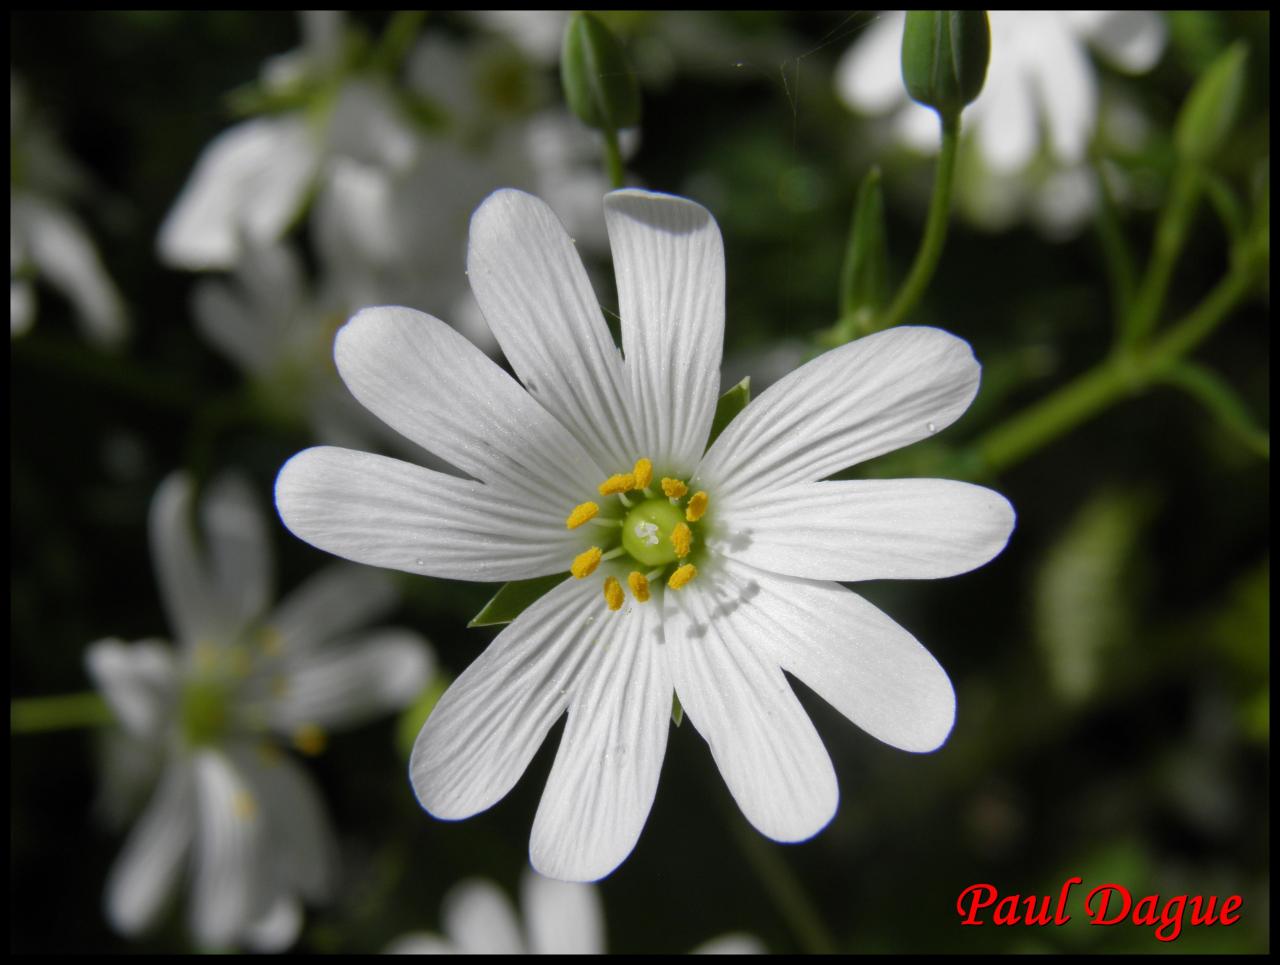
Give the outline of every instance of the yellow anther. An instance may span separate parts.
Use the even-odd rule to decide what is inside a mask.
[[[687,523],[680,522],[671,530],[670,539],[675,551],[677,558],[683,559],[689,554],[692,544],[692,533]]]
[[[581,579],[590,575],[598,566],[602,557],[602,549],[593,546],[576,557],[571,566],[571,572],[574,577]]]
[[[566,520],[566,529],[574,529],[593,519],[599,513],[599,507],[596,503],[588,501],[575,507]]]
[[[664,477],[661,481],[661,488],[666,496],[671,499],[678,499],[683,497],[687,493],[688,489],[687,485],[681,480],[668,477]]]
[[[282,674],[276,674],[270,679],[269,688],[273,697],[282,698],[288,693],[288,679]]]
[[[696,567],[692,564],[684,564],[677,568],[671,575],[668,580],[668,587],[672,589],[680,589],[694,579],[697,574]]]
[[[609,610],[616,611],[622,607],[624,600],[624,592],[618,580],[612,576],[608,576],[604,582],[604,596]]]
[[[309,756],[315,756],[323,752],[327,744],[327,737],[323,730],[314,724],[304,724],[296,730],[292,736],[293,746],[302,753]]]
[[[708,494],[704,491],[699,491],[690,498],[686,508],[686,519],[690,522],[695,522],[702,518],[706,511],[708,502]]]
[[[234,794],[232,802],[235,815],[242,820],[248,820],[253,818],[257,812],[257,807],[256,802],[252,795],[245,791],[238,791]]]
[[[650,594],[649,583],[645,575],[637,571],[632,571],[628,577],[628,584],[637,602],[642,603],[647,602],[650,598]]]
[[[259,643],[263,651],[270,656],[276,656],[281,653],[284,641],[282,633],[273,626],[263,626],[259,632]]]
[[[633,473],[613,475],[599,485],[598,492],[602,496],[623,494],[635,488],[635,477]]]
[[[652,481],[653,473],[652,461],[646,458],[641,458],[635,462],[632,474],[634,478],[634,488],[642,490],[648,487]]]

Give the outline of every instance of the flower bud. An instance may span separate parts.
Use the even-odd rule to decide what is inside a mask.
[[[990,33],[986,11],[909,11],[906,15],[902,51],[902,73],[909,95],[915,100],[934,109],[945,118],[958,116],[962,108],[976,99],[984,84],[990,52]]]
[[[578,12],[570,18],[566,27],[562,49],[561,76],[568,106],[581,121],[592,128],[613,131],[638,124],[640,115],[640,99],[638,85],[616,37],[600,20],[588,13]]]
[[[860,186],[841,276],[840,306],[842,319],[852,319],[863,314],[872,314],[885,306],[889,296],[887,246],[881,173],[878,167],[873,167],[864,178]]]
[[[1175,143],[1179,157],[1192,162],[1204,162],[1212,158],[1224,144],[1239,114],[1244,89],[1246,50],[1242,43],[1236,43],[1221,54],[1199,79],[1182,105],[1175,128]]]

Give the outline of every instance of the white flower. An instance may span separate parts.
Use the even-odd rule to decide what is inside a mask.
[[[440,915],[445,936],[425,932],[405,934],[391,943],[385,951],[396,954],[605,954],[605,921],[597,889],[592,885],[553,880],[526,870],[520,885],[524,926],[523,930],[507,897],[493,882],[473,878],[455,885],[445,897]],[[695,953],[718,954],[759,954],[765,950],[756,937],[737,933],[717,937],[698,947]]]
[[[18,81],[11,76],[11,337],[25,333],[35,321],[36,299],[33,281],[36,277],[58,290],[71,304],[86,337],[103,347],[117,344],[127,335],[128,325],[123,299],[106,271],[86,228],[60,198],[82,186],[84,179],[78,168],[63,152],[49,133],[30,115],[26,95]]]
[[[249,249],[279,240],[301,210],[318,177],[326,177],[334,159],[352,159],[375,166],[387,178],[407,169],[418,155],[417,137],[406,119],[402,118],[385,86],[373,79],[356,76],[344,79],[334,95],[325,94],[325,111],[319,117],[302,110],[244,121],[219,134],[202,153],[193,172],[161,226],[157,243],[159,259],[171,266],[197,270],[226,269],[235,266]],[[305,44],[301,50],[269,61],[264,70],[264,86],[285,88],[335,75],[339,67],[336,47],[342,34],[341,16],[334,11],[313,11],[302,14]]]
[[[1088,149],[1099,123],[1099,83],[1088,53],[1090,46],[1116,69],[1138,75],[1154,68],[1165,46],[1167,30],[1163,18],[1154,11],[989,11],[992,53],[982,93],[964,110],[962,130],[967,131],[983,167],[961,184],[961,198],[974,221],[1002,228],[1024,207],[1048,235],[1067,236],[1086,221],[1096,201],[1091,175],[1086,166]],[[836,68],[836,89],[851,108],[868,114],[890,114],[897,139],[918,151],[936,152],[941,140],[937,113],[907,98],[900,68],[904,13],[892,11],[883,13],[846,52]],[[1048,156],[1052,170],[1047,174],[1031,170],[1037,156]],[[1029,184],[1018,184],[1014,175],[1025,175]],[[1031,195],[1025,200],[1011,196],[1018,193]]]
[[[336,849],[322,802],[305,773],[277,745],[282,737],[309,754],[321,749],[327,732],[402,706],[418,694],[430,675],[432,655],[418,635],[398,629],[358,630],[394,603],[390,585],[371,570],[338,566],[317,575],[271,611],[271,563],[266,525],[245,483],[229,476],[215,482],[200,506],[208,552],[199,549],[190,528],[194,489],[188,477],[173,475],[159,488],[151,507],[150,534],[157,575],[178,647],[153,640],[130,644],[112,638],[90,645],[86,665],[129,739],[162,760],[158,784],[109,876],[105,911],[114,928],[133,936],[155,922],[187,865],[191,874],[190,927],[201,948],[225,948],[235,944],[273,951],[293,942],[301,922],[299,899],[316,902],[328,897],[336,881]]]
[[[933,328],[896,328],[834,349],[782,379],[750,403],[704,453],[717,400],[724,319],[724,261],[719,229],[703,207],[681,198],[628,189],[604,199],[620,301],[622,355],[615,346],[570,238],[545,203],[516,190],[493,193],[472,218],[468,263],[469,280],[491,329],[523,386],[439,320],[405,308],[367,308],[339,331],[334,352],[340,374],[358,400],[395,428],[467,475],[464,479],[362,452],[314,447],[289,460],[276,480],[277,509],[292,532],[321,548],[359,562],[456,579],[499,581],[574,572],[517,617],[443,695],[418,737],[411,763],[412,783],[423,807],[440,819],[461,819],[487,809],[510,791],[559,717],[569,717],[532,830],[533,868],[552,877],[587,881],[607,875],[631,852],[651,807],[666,744],[674,688],[748,820],[773,839],[795,842],[817,833],[834,815],[838,796],[832,763],[782,671],[790,672],[873,736],[900,748],[921,752],[939,747],[953,726],[954,694],[943,669],[909,633],[835,580],[943,577],[980,566],[1003,549],[1013,523],[1013,508],[994,491],[944,479],[820,481],[839,470],[925,438],[959,418],[978,390],[979,368],[966,342]],[[635,531],[655,523],[664,538],[651,547]]]

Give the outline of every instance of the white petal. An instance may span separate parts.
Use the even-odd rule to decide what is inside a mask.
[[[515,914],[506,895],[492,883],[481,879],[470,879],[453,887],[445,897],[442,908],[444,929],[452,942],[461,954],[521,954],[525,952]]]
[[[202,153],[193,172],[159,230],[158,251],[161,260],[170,266],[199,270],[230,268],[242,257],[245,242],[264,243],[279,239],[303,202],[321,157],[306,119],[299,114],[248,120],[221,133]]]
[[[1168,31],[1161,12],[1146,10],[1123,10],[1119,11],[1071,11],[1067,14],[1110,63],[1131,74],[1142,74],[1153,68],[1159,60],[1166,44]]]
[[[153,497],[149,517],[149,531],[152,558],[166,611],[179,643],[190,646],[223,633],[227,624],[213,579],[197,546],[192,528],[193,522],[194,483],[185,473],[173,473],[163,481]]]
[[[401,709],[413,700],[428,683],[434,668],[434,656],[423,638],[411,630],[382,629],[286,657],[282,670],[284,691],[273,707],[273,725],[287,735],[303,725],[315,725],[327,730],[350,727],[391,711]]]
[[[288,335],[297,331],[303,306],[305,288],[303,268],[294,250],[284,244],[266,244],[252,247],[236,269],[233,286],[224,281],[205,280],[196,287],[192,299],[192,308],[198,327],[205,338],[247,372],[262,375],[276,365],[286,350]]]
[[[362,627],[393,610],[398,598],[392,574],[362,566],[338,563],[329,566],[310,578],[287,596],[276,608],[269,621],[272,629],[280,635],[283,649],[288,653],[297,653]]]
[[[709,491],[713,499],[742,496],[798,482],[815,481],[847,467],[910,444],[945,428],[963,413],[977,392],[980,369],[967,342],[938,329],[902,326],[856,340],[823,354],[773,385],[749,404],[712,444],[696,474],[696,485]]]
[[[693,949],[692,954],[721,954],[728,955],[767,954],[768,952],[762,941],[754,935],[739,932],[735,932],[713,938]]]
[[[415,932],[401,936],[391,942],[384,950],[384,954],[429,955],[447,955],[458,954],[458,950],[452,945],[439,936],[431,933],[421,932]]]
[[[442,321],[411,309],[384,307],[363,310],[338,332],[334,354],[341,376],[356,398],[395,430],[469,475],[491,484],[504,481],[529,495],[525,503],[554,506],[561,519],[580,499],[558,495],[566,490],[566,481],[584,480],[582,492],[591,493],[602,474],[575,439],[501,368]]]
[[[694,582],[677,591],[665,590],[664,614],[668,661],[683,711],[708,744],[728,788],[749,822],[765,835],[779,841],[800,841],[813,836],[828,823],[836,811],[838,796],[835,773],[821,739],[768,649],[756,617],[754,595],[759,592],[748,583],[730,577],[721,564],[705,568]]]
[[[904,16],[900,11],[884,11],[865,28],[841,58],[836,68],[835,81],[837,93],[843,102],[856,110],[872,114],[883,114],[907,99],[900,66]]]
[[[11,338],[25,334],[31,328],[35,315],[35,293],[31,284],[23,281],[11,280]]]
[[[949,679],[934,657],[907,631],[861,597],[841,585],[780,576],[724,560],[725,598],[743,602],[730,621],[742,630],[742,637],[756,642],[779,664],[870,735],[901,750],[924,752],[934,750],[945,741],[954,723],[955,697]]]
[[[605,954],[604,916],[598,891],[593,885],[560,881],[526,870],[521,879],[521,903],[528,939],[528,946],[530,954]]]
[[[116,639],[106,639],[91,644],[86,651],[86,667],[97,688],[102,692],[116,718],[129,733],[140,738],[158,738],[164,721],[172,711],[179,684],[172,648],[155,641],[146,641],[130,645]]]
[[[202,499],[200,513],[212,573],[220,594],[222,611],[230,626],[241,628],[262,617],[273,595],[273,559],[264,516],[260,504],[247,480],[238,474],[227,473],[212,481]]]
[[[531,506],[507,485],[490,485],[457,478],[383,456],[329,447],[316,447],[297,454],[282,468],[276,484],[276,504],[283,522],[295,535],[322,549],[353,561],[420,574],[484,582],[527,578],[566,571],[574,556],[587,547],[590,533],[566,530],[564,519],[574,504],[571,499],[550,510]]]
[[[278,347],[272,330],[246,306],[230,285],[221,280],[205,280],[198,284],[192,293],[191,308],[198,330],[207,342],[248,374],[264,375],[275,361]]]
[[[404,172],[413,162],[417,153],[417,142],[407,118],[400,116],[390,91],[366,80],[350,80],[342,86],[330,117],[328,135],[332,152],[362,161],[375,163],[397,172]]]
[[[337,840],[319,792],[306,772],[285,754],[275,751],[265,752],[259,748],[241,748],[234,753],[233,760],[259,804],[264,824],[263,848],[269,850],[269,860],[264,862],[276,888],[288,895],[297,893],[310,902],[323,902],[331,898],[337,881],[339,865]]]
[[[103,346],[117,343],[127,334],[127,325],[122,298],[106,271],[86,229],[69,210],[26,194],[15,203],[25,208],[26,240],[30,257],[43,277],[72,302],[87,336]]]
[[[549,877],[574,881],[596,880],[612,872],[631,853],[652,807],[666,745],[671,710],[672,682],[663,654],[662,615],[657,602],[630,603],[614,613],[603,608],[597,576],[595,598],[588,604],[599,615],[578,644],[586,649],[586,660],[572,685],[567,724],[534,821],[530,847],[532,868]]]
[[[260,850],[263,844],[264,824],[262,805],[249,785],[224,755],[215,751],[202,751],[194,759],[198,819],[193,887],[189,910],[192,930],[200,946],[209,949],[224,949],[231,946],[260,913],[264,886]]]
[[[727,499],[718,506],[716,543],[726,555],[773,572],[815,579],[853,581],[876,579],[931,579],[964,573],[986,563],[1005,547],[1014,523],[1013,507],[995,491],[967,483],[941,479],[900,479],[801,483],[743,498]]]
[[[109,875],[106,887],[106,914],[113,927],[125,935],[135,935],[152,924],[177,885],[178,875],[194,831],[195,807],[189,770],[179,762],[166,769],[149,804],[129,836]]]
[[[598,464],[610,473],[629,471],[638,454],[639,433],[622,364],[574,244],[551,209],[543,201],[517,190],[505,189],[492,193],[472,217],[467,260],[469,280],[486,320],[515,371],[533,397],[578,439]]]
[[[1070,165],[1083,163],[1097,123],[1097,83],[1092,65],[1085,50],[1067,30],[1044,31],[1034,60],[1032,73],[1037,89],[1033,90],[1041,102],[1053,154],[1060,162]]]
[[[290,896],[279,896],[262,916],[252,923],[240,938],[247,949],[253,952],[266,954],[283,952],[295,943],[300,933],[303,921],[303,911],[300,903]]]
[[[615,191],[605,197],[605,213],[616,274],[626,371],[640,416],[640,453],[652,459],[660,472],[666,467],[682,476],[695,466],[704,450],[719,393],[719,369],[723,346],[725,289],[723,244],[716,221],[703,207],[686,199],[638,190]]]
[[[508,793],[570,701],[570,693],[591,653],[591,631],[607,617],[599,578],[562,582],[520,614],[454,682],[437,704],[416,740],[409,771],[420,804],[434,816],[447,820],[463,819],[487,809]]]
[[[984,87],[984,94],[972,107],[973,125],[983,159],[996,172],[1005,174],[1018,171],[1027,166],[1035,155],[1039,142],[1038,120],[1034,102],[1031,81],[1018,61],[1014,60],[1003,70],[993,70]]]

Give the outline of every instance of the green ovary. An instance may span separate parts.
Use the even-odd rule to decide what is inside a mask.
[[[183,732],[190,746],[198,746],[214,743],[224,735],[228,724],[228,694],[226,688],[219,682],[208,680],[197,680],[189,683],[184,687],[181,700],[181,720]]]
[[[622,546],[628,554],[645,566],[655,567],[673,562],[678,558],[671,540],[671,532],[680,523],[684,522],[684,512],[666,499],[658,498],[647,500],[631,509],[624,519],[622,527]]]

